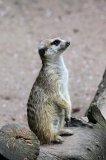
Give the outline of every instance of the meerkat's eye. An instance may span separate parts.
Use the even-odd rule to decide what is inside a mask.
[[[57,39],[58,40],[54,40],[51,44],[51,45],[55,45],[58,46],[59,45],[61,41]]]

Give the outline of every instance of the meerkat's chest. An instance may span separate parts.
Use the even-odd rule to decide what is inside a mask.
[[[68,73],[68,71],[65,65],[62,70],[61,78],[60,83],[59,93],[66,99],[68,99],[66,100],[70,103],[68,104],[71,104],[69,93],[68,88],[68,77],[69,79]]]
[[[60,74],[62,75],[60,76],[61,80],[60,78],[62,85],[67,85],[68,81],[68,76],[69,78],[68,71],[68,70],[65,64],[63,62],[62,64]]]
[[[63,66],[63,68],[61,68],[60,78],[59,83],[59,93],[63,95],[65,97],[67,95],[68,91],[68,71],[66,67],[67,66]]]

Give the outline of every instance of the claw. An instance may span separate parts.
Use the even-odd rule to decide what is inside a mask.
[[[69,118],[65,118],[66,126],[69,127],[70,125],[70,119]]]

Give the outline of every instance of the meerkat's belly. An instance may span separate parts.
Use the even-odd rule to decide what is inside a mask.
[[[55,109],[53,116],[53,130],[54,128],[55,132],[59,132],[57,131],[60,130],[61,127],[65,117],[65,113],[63,109],[61,109],[56,106]]]

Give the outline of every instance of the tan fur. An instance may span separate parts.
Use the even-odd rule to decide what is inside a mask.
[[[62,143],[62,139],[60,135],[65,134],[70,135],[71,131],[67,129],[63,129],[64,127],[65,118],[69,120],[71,116],[71,103],[68,91],[68,72],[65,66],[62,55],[59,53],[57,53],[61,51],[59,50],[62,46],[62,53],[67,48],[66,43],[66,41],[59,39],[61,43],[57,46],[53,45],[51,47],[51,42],[54,42],[55,38],[54,40],[47,41],[42,44],[40,49],[45,48],[46,48],[45,55],[40,54],[42,61],[42,67],[36,80],[31,90],[27,105],[27,111],[28,123],[30,128],[37,136],[42,144],[53,142]]]

